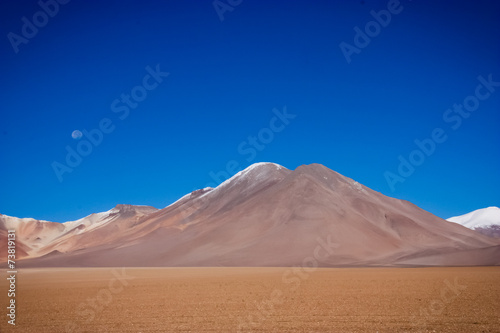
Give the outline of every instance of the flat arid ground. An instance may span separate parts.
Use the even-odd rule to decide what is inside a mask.
[[[304,270],[287,268],[80,268],[21,269],[17,276],[16,297],[17,306],[16,327],[8,325],[5,313],[0,326],[1,332],[261,332],[500,332],[500,267],[461,267],[457,268],[328,268]],[[0,286],[3,296],[2,308],[6,313],[8,284],[3,278]]]

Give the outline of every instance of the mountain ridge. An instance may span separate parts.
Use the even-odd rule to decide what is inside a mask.
[[[29,248],[27,258],[21,262],[26,266],[210,266],[283,266],[298,265],[314,251],[319,239],[326,237],[339,246],[317,265],[328,267],[350,265],[372,266],[458,264],[500,264],[500,243],[454,223],[448,222],[406,201],[388,197],[319,164],[303,165],[292,171],[274,163],[257,163],[241,171],[215,188],[206,188],[191,192],[163,209],[145,206],[119,205],[106,212],[93,214],[67,225],[62,231],[51,224],[42,233],[36,223],[29,224],[31,229],[19,228],[19,240]],[[37,232],[46,236],[43,241],[36,241]],[[0,229],[6,225],[0,214]]]

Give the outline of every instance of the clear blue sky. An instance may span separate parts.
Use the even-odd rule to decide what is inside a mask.
[[[500,82],[500,2],[494,0],[466,1],[402,0],[387,26],[373,31],[370,43],[351,55],[349,64],[339,45],[343,42],[354,45],[355,27],[362,29],[374,19],[369,11],[387,10],[388,1],[236,1],[220,18],[211,1],[72,1],[61,6],[52,18],[41,13],[37,1],[12,0],[0,2],[1,56],[0,210],[2,214],[63,222],[108,209],[119,203],[151,205],[161,209],[190,191],[213,182],[210,172],[223,171],[230,160],[242,168],[259,161],[273,161],[293,170],[301,164],[320,163],[387,195],[408,200],[443,218],[500,203],[500,87],[478,103],[477,109],[460,122],[442,119],[447,110],[475,93],[479,75]],[[390,187],[384,175],[387,170],[397,175],[400,155],[407,159],[417,147],[414,140],[430,139],[435,128],[441,128],[447,137],[403,182]],[[100,143],[59,181],[53,163],[66,164],[67,147],[85,149],[86,138],[72,139],[71,132],[97,129],[103,121],[106,130]],[[25,26],[26,40],[11,42],[14,33],[22,39],[23,17],[32,23],[34,14],[40,26],[36,35]],[[297,116],[285,122],[273,119],[285,106],[288,113]],[[129,101],[130,107],[119,99],[133,90],[140,102]],[[145,77],[158,66],[164,77]],[[144,79],[151,90],[142,89]],[[479,90],[483,97],[488,92],[484,87]],[[247,137],[257,136],[257,143]]]

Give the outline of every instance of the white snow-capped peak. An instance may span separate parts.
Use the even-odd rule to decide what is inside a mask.
[[[221,188],[236,179],[251,173],[255,171],[260,169],[264,170],[264,167],[268,167],[272,166],[278,170],[282,169],[286,169],[284,167],[278,164],[270,162],[258,162],[260,163],[255,163],[251,165],[245,169],[241,171],[240,171],[233,176],[228,179],[220,184],[216,189]],[[265,174],[264,173],[263,171],[261,175]]]
[[[270,162],[257,162],[259,163],[255,163],[249,166],[241,172],[248,171],[259,168],[265,166],[273,166],[278,169],[284,169],[284,167],[278,164]]]
[[[468,228],[473,229],[479,227],[485,227],[491,225],[500,225],[500,208],[492,206],[487,208],[479,209],[463,215],[459,216],[452,217],[447,219],[447,221],[454,222],[462,225]]]
[[[234,181],[236,182],[240,181],[248,176],[246,175],[252,174],[252,182],[257,183],[261,178],[267,178],[268,172],[274,169],[277,170],[286,169],[286,168],[278,164],[270,162],[258,162],[260,163],[255,163],[249,166],[245,169],[238,172],[214,188],[210,187],[206,187],[202,189],[189,193],[185,195],[173,203],[168,205],[166,208],[174,205],[180,202],[188,199],[192,197],[194,193],[203,192],[198,198],[206,198],[207,195],[211,195],[218,192]],[[261,168],[262,172],[258,170]]]
[[[250,179],[251,184],[257,184],[260,180],[265,179],[269,177],[269,173],[275,170],[287,169],[282,166],[278,164],[269,162],[259,162],[251,165],[245,169],[237,173],[217,186],[216,188],[208,192],[203,194],[200,198],[217,193],[224,189],[230,184],[237,184],[245,179]],[[248,190],[253,186],[251,185],[247,187],[244,190]],[[250,176],[250,178],[247,177]]]

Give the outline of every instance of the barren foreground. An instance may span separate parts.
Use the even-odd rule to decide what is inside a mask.
[[[235,332],[257,331],[262,332],[500,332],[500,267],[459,268],[337,268],[330,269],[244,268],[146,268],[24,269],[18,273],[16,290],[17,314],[15,327],[8,324],[4,313],[0,326],[2,332]],[[0,284],[2,295],[2,307],[5,313],[8,287],[4,278]]]

